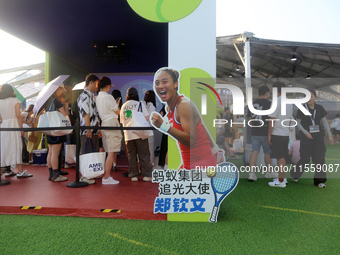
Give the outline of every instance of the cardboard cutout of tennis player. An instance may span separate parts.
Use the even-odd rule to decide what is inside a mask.
[[[237,167],[231,163],[227,162],[216,162],[218,152],[224,154],[224,150],[220,149],[214,141],[204,124],[201,116],[195,104],[188,98],[183,95],[179,94],[180,80],[180,73],[176,70],[165,67],[160,69],[155,73],[153,86],[157,96],[162,102],[166,103],[167,116],[163,117],[157,112],[151,113],[151,122],[154,127],[160,131],[171,136],[177,143],[181,156],[181,165],[178,169],[185,169],[189,170],[196,169],[196,166],[205,167],[206,175],[211,179],[210,183],[213,191],[215,200],[211,210],[209,222],[217,222],[220,205],[225,198],[229,194],[234,190],[238,183],[239,177]],[[225,161],[222,156],[220,161]]]
[[[155,73],[153,86],[157,96],[162,102],[166,103],[167,116],[163,117],[158,112],[153,112],[151,116],[151,122],[154,127],[160,131],[170,136],[177,141],[177,144],[181,154],[181,165],[178,169],[195,169],[196,166],[208,167],[217,165],[216,159],[219,152],[224,154],[224,151],[218,147],[205,126],[201,116],[195,104],[188,98],[183,95],[179,94],[180,80],[180,73],[176,70],[165,67],[160,69]],[[218,158],[222,158],[221,162],[224,160],[223,156]]]

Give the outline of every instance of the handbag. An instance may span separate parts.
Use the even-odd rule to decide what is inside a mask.
[[[92,152],[93,153],[84,154],[79,156],[79,168],[82,175],[84,177],[91,179],[98,177],[104,174],[104,168],[105,164],[106,154],[105,152]],[[90,139],[86,139],[85,149],[85,153],[87,153],[87,149],[88,141]],[[90,140],[92,146],[92,150],[94,151],[94,148],[92,140]]]
[[[125,126],[130,127],[151,127],[148,121],[146,120],[144,115],[142,111],[142,104],[143,103],[139,102],[139,106],[137,112],[136,110],[132,110],[131,121]],[[151,130],[132,130],[130,131],[139,137],[139,138],[144,139],[153,136],[153,131]]]
[[[75,162],[76,152],[76,145],[74,144],[66,144],[65,147],[65,162],[71,165],[77,163]]]
[[[66,127],[70,126],[71,128],[71,124],[68,118],[58,111],[57,110],[51,111],[52,107],[54,104],[54,99],[50,106],[48,111],[40,116],[37,128],[56,127]],[[73,129],[69,129],[65,130],[42,130],[41,132],[48,135],[53,136],[63,136],[71,133]]]

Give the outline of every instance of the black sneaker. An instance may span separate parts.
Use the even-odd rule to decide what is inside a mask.
[[[11,172],[5,172],[5,177],[17,176],[16,175],[17,173],[13,171],[9,171]]]
[[[67,171],[63,171],[59,170],[59,174],[62,175],[68,175],[68,172]]]

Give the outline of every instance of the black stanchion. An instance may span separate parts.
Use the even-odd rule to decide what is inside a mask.
[[[79,175],[79,162],[80,144],[80,131],[79,120],[76,120],[75,128],[74,130],[76,138],[76,181],[71,183],[69,183],[65,186],[72,188],[77,188],[84,187],[88,186],[88,183],[79,181],[80,176]]]
[[[9,185],[10,183],[10,181],[6,180],[1,180],[2,171],[2,167],[0,170],[0,186],[2,186]],[[0,135],[0,163],[1,161],[1,133]]]
[[[0,179],[0,186],[3,186],[11,184],[10,183],[10,181],[6,180],[1,180],[1,176]]]
[[[67,186],[73,188],[84,187],[88,186],[88,183],[79,181],[79,163],[80,141],[80,129],[79,120],[77,120],[76,123],[75,127],[55,127],[33,128],[1,128],[0,126],[0,134],[2,130],[3,131],[22,131],[26,132],[31,131],[56,130],[62,130],[73,129],[75,133],[76,137],[76,181],[71,183],[68,183]],[[153,130],[156,128],[150,127],[100,127],[100,129],[105,130]],[[0,186],[6,185],[10,184],[10,181],[6,180],[1,180],[1,173],[0,175]],[[90,129],[95,127],[89,126],[82,126],[81,129]],[[0,138],[0,163],[1,161],[1,136]]]

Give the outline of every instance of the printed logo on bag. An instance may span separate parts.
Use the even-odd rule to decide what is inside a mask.
[[[103,169],[103,163],[97,163],[93,164],[89,164],[89,168],[92,168],[93,169],[93,173],[94,172],[102,171]]]
[[[66,119],[62,119],[62,121],[61,119],[62,123],[68,126],[70,126],[71,125],[69,121]]]

